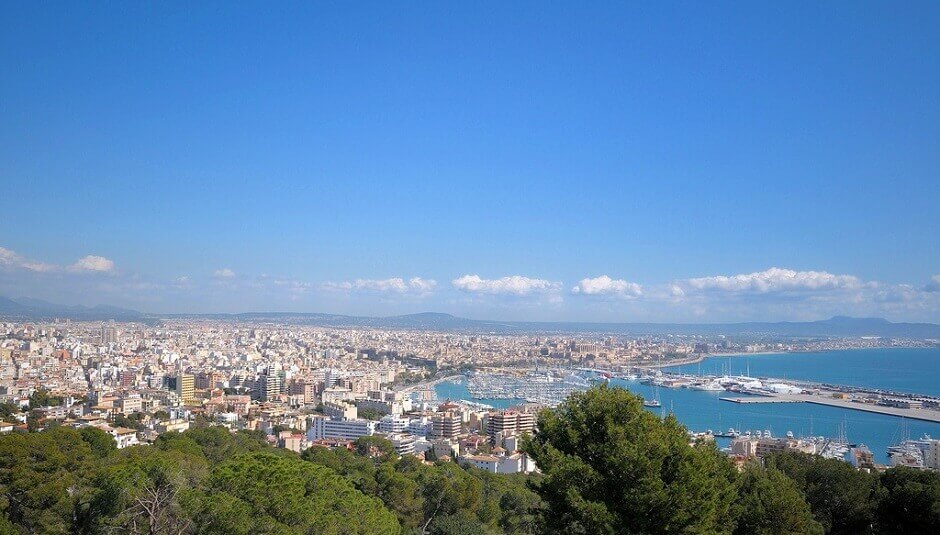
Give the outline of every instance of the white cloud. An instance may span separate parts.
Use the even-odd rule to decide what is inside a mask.
[[[585,278],[572,288],[572,293],[590,296],[597,296],[614,297],[622,299],[637,299],[643,295],[643,288],[639,284],[621,279],[613,279],[606,275],[602,275],[594,278]]]
[[[934,275],[928,283],[923,289],[927,292],[940,292],[940,275]]]
[[[9,269],[23,269],[35,272],[42,272],[40,273],[55,271],[57,266],[33,260],[26,258],[12,250],[0,246],[0,268]]]
[[[75,272],[88,272],[105,273],[114,271],[115,266],[113,261],[105,257],[93,255],[88,255],[76,261],[76,262],[69,267],[69,270]]]
[[[437,285],[437,281],[429,279],[423,279],[419,277],[414,277],[409,280],[409,285],[414,289],[420,293],[428,293],[432,292]]]
[[[474,274],[460,277],[452,281],[453,287],[464,292],[495,295],[504,295],[525,296],[536,294],[555,292],[561,289],[561,283],[540,279],[526,277],[517,275],[504,277],[497,279],[484,279]]]
[[[399,277],[384,279],[357,279],[353,281],[335,282],[327,282],[321,286],[326,290],[375,292],[380,293],[390,293],[428,295],[433,291],[437,284],[436,280],[414,277],[407,280]]]
[[[849,290],[861,288],[863,284],[859,278],[851,275],[837,275],[822,271],[798,271],[773,267],[761,272],[728,276],[723,275],[690,279],[680,282],[685,292],[689,290],[707,291],[712,290],[730,292],[758,293],[760,294],[789,291],[838,290]]]
[[[236,277],[236,273],[232,269],[228,268],[222,268],[215,271],[214,270],[213,277],[217,279],[231,279]]]

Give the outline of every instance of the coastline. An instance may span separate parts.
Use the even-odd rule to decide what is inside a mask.
[[[752,352],[742,352],[742,351],[723,353],[709,353],[683,359],[677,359],[660,365],[646,366],[641,366],[645,368],[667,368],[699,363],[709,358],[734,358],[755,356],[756,357],[764,356],[798,354],[824,353],[840,351],[856,351],[886,349],[920,349],[920,346],[889,346],[885,347],[856,347],[823,349],[803,350],[772,350]]]

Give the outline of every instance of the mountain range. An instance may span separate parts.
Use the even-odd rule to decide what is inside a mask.
[[[33,321],[57,318],[90,321],[116,320],[154,324],[163,319],[210,319],[234,321],[271,322],[300,325],[349,328],[388,328],[483,333],[595,333],[629,335],[774,335],[786,337],[849,337],[872,336],[915,339],[940,339],[940,325],[931,323],[895,323],[882,318],[858,318],[838,316],[825,320],[801,322],[681,323],[620,323],[499,321],[467,319],[448,314],[431,312],[384,317],[352,316],[320,313],[254,312],[227,314],[148,314],[128,309],[103,305],[91,307],[75,305],[62,305],[29,298],[10,298],[0,296],[0,319]]]

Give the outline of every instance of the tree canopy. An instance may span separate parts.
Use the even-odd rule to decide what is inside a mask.
[[[33,433],[14,432],[0,435],[0,534],[165,534],[384,533],[453,535],[562,533],[583,534],[847,534],[940,533],[940,473],[893,467],[881,474],[861,473],[845,463],[797,453],[777,454],[738,473],[712,443],[694,443],[674,418],[661,419],[643,408],[640,399],[624,390],[602,386],[571,397],[556,409],[540,413],[539,428],[523,447],[538,464],[543,474],[496,474],[448,461],[423,462],[414,456],[399,456],[390,441],[379,437],[361,438],[350,449],[313,447],[300,454],[272,447],[261,432],[232,432],[217,426],[164,434],[151,445],[118,449],[112,436],[95,428],[56,427]]]
[[[626,390],[603,385],[585,392],[573,394],[555,410],[541,412],[537,430],[525,447],[545,475],[534,488],[546,503],[543,527],[544,531],[584,534],[653,533],[726,533],[732,524],[731,505],[735,496],[734,486],[735,474],[729,462],[714,446],[705,444],[690,445],[688,432],[672,416],[662,420],[643,408],[641,399]]]

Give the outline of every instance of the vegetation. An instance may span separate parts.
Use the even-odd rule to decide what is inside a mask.
[[[672,533],[788,534],[847,534],[940,533],[940,473],[895,468],[878,475],[858,471],[844,462],[796,453],[779,454],[766,460],[766,468],[754,462],[739,474],[711,444],[689,444],[687,432],[672,417],[661,420],[642,408],[640,400],[626,390],[601,386],[571,397],[554,411],[543,412],[539,419],[539,429],[525,447],[544,473],[530,484],[544,502],[536,510],[539,533],[570,533],[649,534]]]
[[[385,414],[378,410],[370,408],[362,408],[357,411],[359,417],[365,419],[376,421],[380,420]]]
[[[33,409],[46,406],[58,406],[63,404],[63,398],[59,396],[53,396],[44,388],[39,387],[29,396],[29,408]]]
[[[871,533],[875,519],[879,488],[879,480],[878,476],[859,471],[846,463],[837,460],[794,453],[780,453],[766,460],[768,468],[780,470],[796,483],[805,496],[814,516],[822,525],[827,533],[842,535],[858,535]]]
[[[663,420],[643,408],[641,399],[622,389],[603,386],[582,393],[574,394],[556,410],[542,412],[538,422],[538,430],[525,447],[545,475],[534,487],[545,503],[543,532],[587,534],[642,533],[723,533],[733,524],[731,506],[735,496],[735,471],[725,457],[713,445],[699,444],[690,447],[687,431],[671,416]]]
[[[56,427],[37,433],[10,433],[0,436],[0,535],[25,533],[72,534],[126,533],[139,534],[397,534],[474,535],[556,533],[589,534],[839,534],[940,533],[940,473],[894,468],[880,475],[858,472],[844,463],[798,454],[780,454],[767,459],[764,466],[754,462],[739,473],[711,444],[689,444],[687,432],[672,418],[658,419],[627,391],[602,386],[572,397],[557,409],[540,414],[538,431],[524,446],[545,473],[497,475],[452,462],[421,462],[417,457],[397,455],[391,442],[381,437],[363,437],[350,450],[314,447],[299,454],[271,447],[260,432],[230,432],[218,426],[162,435],[153,445],[117,450],[111,436],[97,429]]]
[[[821,524],[815,520],[809,506],[794,481],[775,468],[765,469],[755,464],[746,468],[739,479],[738,488],[738,498],[735,503],[736,517],[735,535],[776,535],[823,534],[824,530]]]

